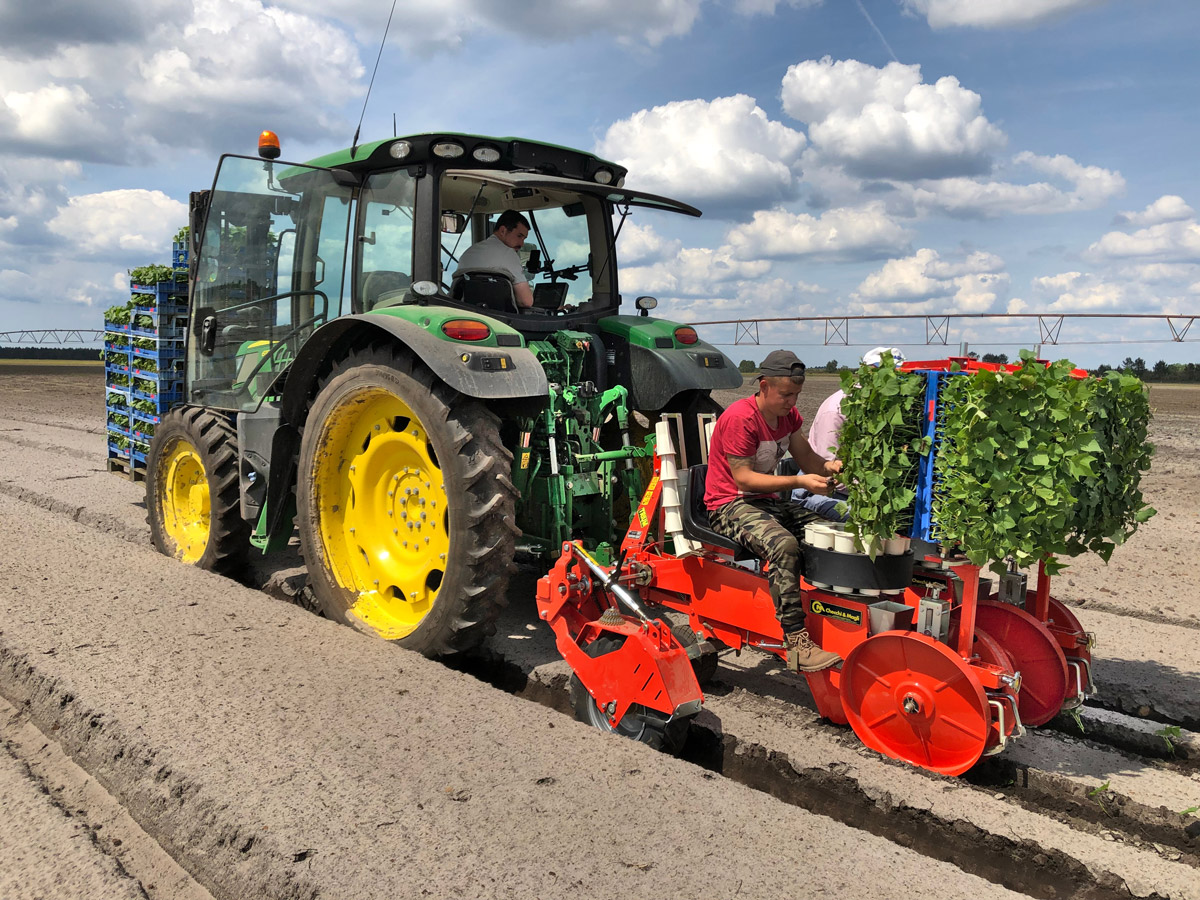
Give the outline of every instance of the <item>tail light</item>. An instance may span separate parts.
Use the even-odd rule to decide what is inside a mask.
[[[491,330],[489,326],[482,322],[466,319],[454,319],[446,322],[441,326],[441,330],[446,336],[458,341],[480,341],[485,340],[491,336]]]
[[[686,326],[678,328],[674,331],[674,337],[677,342],[686,345],[694,344],[698,342],[698,335],[694,328]]]

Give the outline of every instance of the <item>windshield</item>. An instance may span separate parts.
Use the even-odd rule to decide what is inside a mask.
[[[608,304],[614,283],[612,266],[605,263],[610,248],[606,206],[602,198],[561,188],[528,188],[504,182],[499,175],[451,172],[444,175],[440,191],[442,219],[441,258],[443,289],[454,297],[459,279],[468,272],[488,272],[514,284],[527,283],[533,294],[535,308],[550,311],[573,308],[595,301]],[[522,244],[502,243],[497,230],[502,215],[510,210],[520,214],[528,232]],[[492,238],[490,246],[478,246]]]

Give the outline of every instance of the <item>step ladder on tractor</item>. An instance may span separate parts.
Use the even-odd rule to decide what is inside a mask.
[[[904,551],[870,555],[829,549],[811,525],[801,546],[805,575],[801,583],[809,633],[816,644],[843,657],[843,665],[805,675],[820,716],[834,723],[849,724],[865,745],[888,756],[943,775],[961,775],[986,756],[1001,752],[1009,741],[1092,695],[1091,656],[1094,641],[1067,607],[1050,595],[1050,578],[1042,565],[1033,589],[1019,572],[1005,573],[995,594],[977,566],[937,544],[930,512],[933,452],[920,473],[914,528]],[[537,584],[538,615],[555,631],[557,648],[573,669],[572,700],[578,717],[593,726],[677,751],[703,701],[702,685],[716,672],[718,650],[752,648],[787,659],[783,638],[761,562],[709,527],[703,500],[706,459],[688,467],[679,436],[681,422],[659,421],[652,479],[634,513],[614,566],[603,566],[579,542],[565,542],[556,565]],[[938,391],[943,379],[985,364],[963,359],[907,363],[905,369],[925,374],[929,433],[935,431]]]

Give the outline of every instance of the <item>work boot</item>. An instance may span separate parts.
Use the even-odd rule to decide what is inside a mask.
[[[807,629],[785,634],[784,641],[787,648],[787,666],[789,670],[800,672],[816,672],[841,663],[843,659],[835,653],[823,650],[816,645],[809,636]]]

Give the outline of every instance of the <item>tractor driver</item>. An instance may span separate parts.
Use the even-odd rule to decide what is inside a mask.
[[[528,282],[528,276],[517,252],[523,245],[530,232],[530,222],[516,210],[506,210],[497,218],[492,235],[486,239],[474,244],[464,251],[459,261],[457,272],[468,273],[474,271],[497,272],[507,275],[512,279],[514,295],[519,308],[530,308],[534,304],[533,294]]]
[[[711,527],[769,562],[768,582],[786,644],[788,669],[811,673],[842,662],[839,655],[817,648],[807,632],[799,585],[800,542],[805,524],[820,517],[815,513],[779,495],[801,487],[815,494],[830,495],[842,466],[841,460],[825,460],[814,451],[801,432],[802,419],[795,406],[805,380],[805,365],[790,351],[776,350],[769,353],[760,368],[758,393],[731,404],[717,419],[711,442],[705,496]],[[775,475],[778,464],[788,450],[801,470],[801,475]]]

